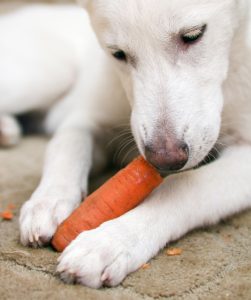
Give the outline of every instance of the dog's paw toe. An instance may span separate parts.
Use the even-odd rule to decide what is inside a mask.
[[[20,238],[21,242],[24,246],[28,246],[36,248],[41,247],[49,243],[52,236],[56,228],[56,224],[54,223],[53,216],[49,214],[49,213],[42,205],[36,204],[31,201],[27,201],[21,210],[20,217]]]
[[[130,271],[130,254],[126,248],[117,240],[108,235],[104,234],[102,228],[98,228],[82,234],[68,246],[59,259],[59,263],[57,271],[62,280],[67,283],[78,283],[93,288],[99,288],[103,286],[111,287],[116,286],[123,281],[123,280]]]
[[[59,201],[51,200],[49,201],[47,197],[47,200],[42,201],[32,200],[27,201],[23,206],[20,213],[20,217],[19,221],[20,225],[20,240],[23,245],[32,247],[36,248],[45,246],[50,243],[51,239],[55,232],[58,225],[65,219],[66,219],[76,206],[69,201],[63,199],[57,200]]]
[[[126,254],[125,254],[118,257],[117,258],[112,264],[105,269],[102,275],[101,280],[103,284],[103,286],[112,287],[116,286],[122,282],[124,278],[127,274],[127,264],[128,258]]]

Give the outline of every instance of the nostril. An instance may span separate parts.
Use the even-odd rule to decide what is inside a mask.
[[[188,160],[189,155],[189,149],[188,145],[184,142],[183,141],[180,145],[180,147],[179,147],[181,151],[185,154],[185,157],[186,155]]]
[[[186,152],[188,148],[188,145],[185,143],[181,143],[180,148],[184,151]]]

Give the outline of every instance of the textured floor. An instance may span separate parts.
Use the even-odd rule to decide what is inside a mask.
[[[18,216],[20,206],[31,194],[38,182],[41,173],[42,159],[46,143],[44,138],[26,138],[19,147],[7,150],[0,150],[0,210],[4,209],[9,203],[14,203],[16,207],[14,221],[0,221],[0,299],[83,299],[87,300],[92,299],[178,299],[237,299],[244,300],[251,299],[251,211],[232,218],[215,227],[194,232],[188,235],[177,243],[172,245],[183,249],[183,254],[178,257],[168,257],[165,250],[150,262],[150,268],[145,270],[142,269],[128,277],[120,287],[112,289],[94,290],[79,286],[64,285],[54,274],[57,255],[51,248],[36,250],[28,249],[21,246],[18,241]]]

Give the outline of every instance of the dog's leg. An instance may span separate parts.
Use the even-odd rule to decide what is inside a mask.
[[[87,193],[87,182],[92,160],[92,152],[93,142],[91,132],[87,129],[76,126],[68,126],[58,130],[48,147],[46,155],[44,171],[40,184],[29,201],[24,204],[21,210],[20,216],[21,244],[37,247],[49,242],[57,227],[79,204],[81,200]]]
[[[127,274],[134,271],[158,253],[168,242],[178,239],[190,230],[200,226],[216,223],[221,219],[251,206],[251,146],[234,146],[224,151],[221,158],[213,163],[196,170],[186,172],[169,177],[161,187],[157,190],[142,204],[133,210],[119,218],[105,223],[95,230],[84,232],[66,248],[59,261],[58,271],[63,279],[68,282],[76,281],[82,284],[96,288],[103,285],[114,286],[120,283]]]
[[[0,146],[6,147],[10,147],[16,145],[20,141],[21,135],[21,128],[18,123],[16,119],[13,116],[4,114],[6,115],[0,115]]]

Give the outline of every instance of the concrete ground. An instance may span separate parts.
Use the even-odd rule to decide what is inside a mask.
[[[194,231],[176,243],[168,246],[183,248],[182,256],[172,257],[166,256],[166,249],[150,262],[150,269],[141,269],[127,278],[120,287],[109,289],[93,290],[80,286],[64,285],[55,275],[56,259],[58,255],[51,248],[41,249],[29,249],[21,246],[19,242],[18,220],[19,210],[23,202],[28,199],[38,182],[40,177],[44,150],[47,142],[44,138],[36,137],[24,138],[17,148],[0,150],[0,210],[5,209],[9,203],[15,204],[15,215],[13,221],[6,221],[0,220],[0,299],[81,299],[90,300],[109,299],[113,300],[122,299],[233,299],[247,300],[251,298],[251,211],[232,218],[213,228]]]

